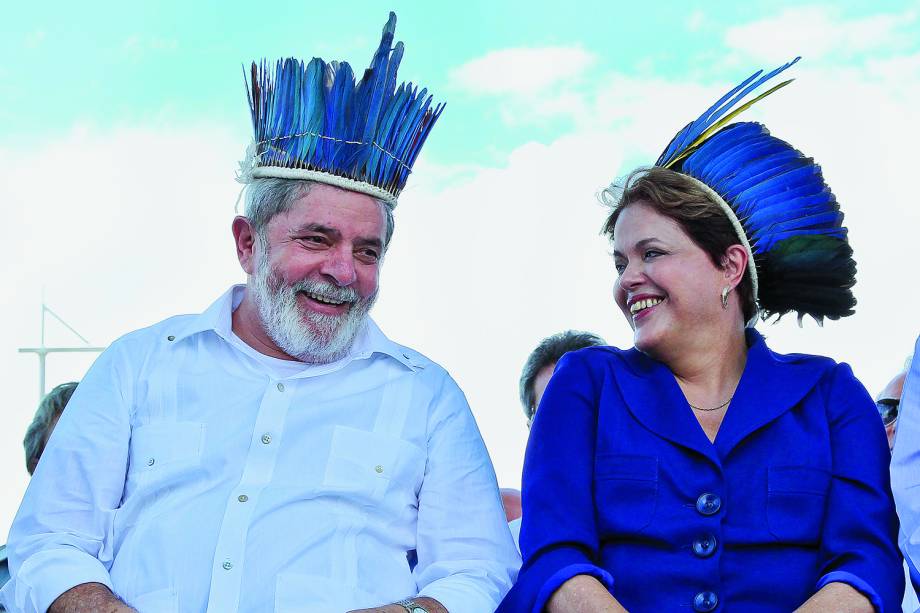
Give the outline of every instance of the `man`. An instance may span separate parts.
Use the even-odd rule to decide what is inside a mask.
[[[601,346],[607,344],[602,338],[592,333],[573,330],[568,330],[548,337],[542,340],[536,348],[532,351],[524,365],[519,382],[519,392],[521,404],[528,421],[528,428],[535,417],[536,410],[557,363],[565,353],[593,346]]]
[[[519,392],[521,404],[525,414],[529,428],[534,418],[538,406],[558,361],[568,352],[593,346],[601,346],[607,344],[602,338],[592,333],[573,330],[566,330],[543,339],[528,357],[523,368],[519,382]],[[522,513],[508,522],[515,544],[518,548],[522,517]],[[506,508],[509,506],[506,496]]]
[[[77,382],[66,382],[55,387],[43,397],[33,419],[26,432],[23,442],[27,470],[30,476],[33,475],[38,462],[51,435],[73,393],[77,387]]]
[[[403,43],[392,44],[396,18],[392,13],[371,67],[356,86],[349,65],[287,60],[274,67],[253,65],[250,101],[256,136],[240,175],[247,184],[246,213],[231,224],[239,261],[249,280],[231,289],[201,315],[175,317],[117,340],[100,358],[81,383],[40,464],[10,534],[13,581],[2,593],[14,610],[64,612],[376,611],[380,613],[473,612],[493,610],[509,587],[519,561],[505,525],[494,473],[463,393],[440,366],[387,338],[367,315],[377,295],[379,271],[392,231],[392,209],[425,136],[440,112],[413,89],[394,85]],[[417,564],[410,571],[406,552],[417,551]]]
[[[920,595],[920,530],[920,337],[918,337],[913,357],[908,366],[897,414],[897,428],[894,439],[891,469],[891,483],[900,522],[899,543],[909,571],[910,582],[906,591],[910,591],[912,585],[915,595]]]

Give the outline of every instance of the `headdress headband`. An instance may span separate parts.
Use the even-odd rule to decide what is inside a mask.
[[[821,323],[824,318],[835,319],[852,314],[855,301],[851,289],[855,282],[856,267],[838,203],[824,179],[819,165],[786,142],[771,135],[762,124],[750,122],[728,123],[754,103],[792,82],[784,81],[735,108],[748,94],[797,62],[797,58],[765,75],[760,70],[727,93],[698,118],[679,131],[656,162],[656,166],[673,169],[701,183],[730,219],[751,259],[748,266],[757,303],[764,317],[796,311],[800,320],[807,313]]]
[[[402,41],[393,45],[396,17],[392,11],[384,28],[380,44],[369,67],[357,83],[348,62],[325,62],[317,57],[306,64],[293,58],[278,60],[273,67],[265,61],[252,65],[247,87],[255,138],[239,168],[238,181],[248,183],[254,179],[267,177],[314,180],[370,195],[394,207],[423,144],[444,107],[442,103],[432,108],[432,96],[409,83],[396,84],[397,72],[404,50]]]

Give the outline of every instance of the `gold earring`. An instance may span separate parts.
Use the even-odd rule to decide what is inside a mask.
[[[728,303],[728,295],[731,289],[727,286],[722,288],[721,295],[721,303],[723,309],[727,309]]]

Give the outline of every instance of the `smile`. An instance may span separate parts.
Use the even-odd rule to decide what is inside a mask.
[[[650,298],[648,299],[638,300],[629,306],[629,310],[632,315],[636,315],[640,312],[660,304],[664,300],[661,298]]]
[[[305,296],[317,302],[334,306],[341,306],[347,302],[334,299],[330,297],[315,293],[311,292],[302,292]]]

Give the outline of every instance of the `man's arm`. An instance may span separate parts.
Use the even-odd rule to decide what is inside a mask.
[[[112,560],[111,526],[123,495],[128,458],[131,398],[126,397],[126,388],[130,388],[129,362],[122,356],[130,349],[117,340],[94,364],[76,390],[53,433],[38,465],[10,531],[8,546],[11,576],[10,583],[4,587],[3,595],[11,609],[28,613],[44,613],[64,592],[83,584],[111,585],[109,570]]]
[[[69,589],[56,599],[48,609],[48,613],[138,613],[135,609],[128,606],[108,589],[105,585],[97,583],[85,583]]]
[[[920,337],[918,337],[912,362],[904,383],[900,406],[891,466],[891,482],[900,522],[900,546],[910,571],[910,576],[915,590],[920,584]]]
[[[439,387],[435,389],[428,420],[426,469],[418,497],[417,541],[418,563],[413,572],[419,592],[416,598],[428,597],[452,613],[493,611],[511,586],[520,561],[506,522],[493,467],[466,400],[456,383],[444,372]]]
[[[424,608],[430,613],[449,613],[447,609],[436,600],[428,597],[420,597],[412,599],[417,603]],[[348,613],[406,613],[406,609],[403,606],[395,604],[391,604],[383,607],[357,610]]]

